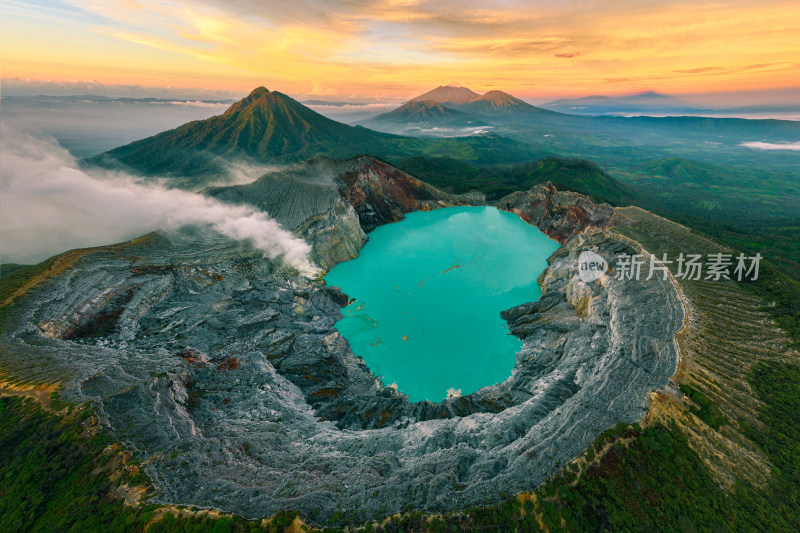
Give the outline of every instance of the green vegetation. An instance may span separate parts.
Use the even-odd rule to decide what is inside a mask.
[[[667,158],[635,166],[629,170],[617,168],[610,171],[616,178],[646,194],[648,202],[646,208],[660,210],[679,217],[701,217],[719,224],[734,222],[738,226],[747,223],[772,223],[789,218],[796,219],[800,208],[800,184],[794,172],[782,172],[733,167],[675,158]]]
[[[29,266],[29,265],[18,264],[14,263],[7,263],[5,264],[0,264],[0,277],[7,275],[16,270]]]
[[[319,155],[342,158],[365,152],[385,153],[391,151],[388,142],[391,136],[345,125],[322,116],[282,93],[268,91],[262,87],[255,90],[247,97],[229,108],[224,114],[204,120],[190,122],[179,127],[120,147],[91,159],[90,163],[111,166],[119,164],[146,175],[160,175],[175,176],[177,185],[196,186],[203,182],[198,177],[224,172],[227,158],[237,158],[253,161],[297,161]]]
[[[619,205],[628,205],[641,200],[640,196],[631,188],[621,184],[593,163],[583,160],[551,157],[517,166],[501,168],[480,167],[448,157],[435,158],[425,157],[412,157],[399,164],[398,168],[424,181],[444,190],[458,194],[473,191],[482,191],[491,200],[496,200],[515,191],[527,190],[535,185],[549,181],[562,190],[575,191],[592,197],[599,201]]]
[[[58,531],[88,533],[138,532],[143,530],[158,511],[158,507],[146,504],[137,506],[126,505],[115,492],[123,485],[134,486],[148,482],[132,461],[120,466],[118,462],[122,455],[102,432],[93,436],[90,410],[84,406],[57,405],[64,413],[58,415],[46,410],[33,400],[20,397],[0,397],[0,531],[33,533]],[[158,533],[283,531],[296,517],[298,513],[280,513],[263,528],[260,521],[250,521],[234,516],[215,518],[202,513],[176,515],[168,514],[150,524],[147,532]]]
[[[0,531],[124,531],[137,526],[143,526],[142,517],[130,511],[112,497],[114,486],[105,474],[93,474],[93,469],[112,459],[102,451],[108,443],[102,435],[91,439],[83,435],[85,427],[76,410],[62,417],[47,412],[32,400],[3,397],[0,401],[0,456]]]
[[[618,168],[631,171],[647,162],[670,158],[753,169],[759,172],[786,172],[795,175],[797,166],[796,155],[788,152],[781,153],[774,151],[770,154],[742,146],[742,142],[755,141],[780,143],[800,137],[800,125],[797,121],[726,119],[695,117],[595,117],[568,115],[541,115],[529,117],[517,116],[495,124],[494,132],[526,143],[551,155],[566,155],[593,160],[605,168]]]
[[[694,224],[687,224],[715,237],[733,248],[752,255],[759,253],[763,256],[758,280],[744,286],[763,297],[766,303],[764,310],[770,314],[793,342],[795,348],[800,350],[800,221],[776,230],[774,225],[768,224],[762,225],[755,223],[740,226],[734,229],[729,226],[719,226],[710,221],[695,221]]]
[[[0,265],[0,302],[3,302],[25,283],[48,270],[53,264],[55,257],[54,257],[36,265],[20,265],[14,264]]]
[[[569,475],[562,475],[541,490],[543,520],[550,530],[587,531],[641,531],[722,530],[731,529],[731,524],[721,509],[725,504],[726,497],[695,454],[689,447],[685,437],[676,429],[658,425],[633,432],[635,439],[627,445],[614,444],[598,463],[590,467],[574,485]]]
[[[777,508],[787,515],[796,525],[800,523],[800,421],[797,416],[800,411],[800,367],[793,365],[777,363],[759,363],[754,369],[750,382],[756,394],[765,404],[760,416],[760,420],[768,430],[764,431],[748,427],[747,436],[762,447],[775,466],[774,473],[775,482],[770,488],[769,494]]]
[[[765,308],[774,318],[779,325],[793,341],[795,349],[800,349],[800,281],[796,278],[800,277],[800,270],[794,270],[795,279],[784,273],[788,268],[781,269],[773,266],[770,262],[766,262],[761,283],[750,284],[751,288],[760,293],[774,304]]]
[[[693,408],[692,412],[705,423],[714,429],[718,430],[723,425],[728,423],[727,419],[717,406],[713,404],[709,398],[699,391],[686,384],[680,384],[680,390],[690,398],[693,402],[699,406],[698,408]]]

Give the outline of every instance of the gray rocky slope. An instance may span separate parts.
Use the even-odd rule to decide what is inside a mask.
[[[300,510],[310,522],[372,519],[403,510],[447,511],[500,500],[536,486],[583,450],[599,433],[618,422],[634,422],[644,415],[650,390],[666,385],[678,362],[675,335],[683,323],[683,307],[670,280],[619,281],[610,276],[586,284],[577,277],[577,255],[591,248],[612,264],[616,254],[642,252],[638,243],[615,233],[611,224],[613,209],[576,194],[541,185],[497,202],[563,243],[541,276],[542,298],[503,312],[513,333],[525,341],[512,375],[503,382],[460,398],[410,404],[406,396],[382,384],[334,328],[348,297],[321,280],[304,277],[246,246],[201,228],[155,235],[81,255],[68,269],[30,290],[6,317],[0,342],[4,357],[20,364],[57,366],[68,378],[63,387],[67,399],[93,401],[109,431],[138,452],[163,502],[211,507],[255,517],[283,510]],[[363,157],[344,161],[316,159],[246,185],[205,191],[220,200],[257,205],[313,245],[313,259],[324,268],[356,256],[372,228],[402,219],[406,212],[467,203],[467,199],[450,196],[374,159]]]

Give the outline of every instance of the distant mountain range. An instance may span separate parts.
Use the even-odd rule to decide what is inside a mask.
[[[463,139],[428,140],[399,137],[357,126],[350,126],[325,117],[284,94],[259,87],[242,100],[230,106],[223,114],[203,120],[193,121],[173,129],[114,149],[89,159],[85,163],[110,168],[121,168],[141,175],[173,178],[173,186],[195,188],[217,180],[225,173],[230,161],[261,164],[290,163],[321,155],[341,159],[360,154],[370,154],[397,161],[416,155],[435,155],[450,156],[479,163],[515,162],[519,163],[536,158],[538,154],[524,143],[495,135],[479,136]],[[400,111],[398,115],[456,118],[465,114],[437,105],[415,103]]]
[[[403,134],[431,134],[435,135],[448,134],[453,136],[473,133],[469,130],[458,131],[458,129],[473,128],[477,126],[490,126],[496,121],[505,122],[515,117],[540,115],[558,115],[554,112],[536,107],[507,93],[496,90],[480,95],[465,87],[442,86],[416,97],[394,110],[374,117],[361,123],[365,126],[392,133]]]
[[[140,175],[170,178],[172,186],[194,189],[225,180],[232,162],[259,165],[292,163],[320,155],[341,159],[368,153],[395,165],[414,156],[448,157],[475,165],[516,165],[555,155],[594,160],[602,166],[633,168],[651,159],[677,157],[729,165],[757,165],[763,171],[788,171],[796,168],[796,155],[792,152],[763,154],[746,143],[794,143],[800,134],[800,121],[723,119],[696,117],[600,117],[565,114],[536,107],[502,91],[491,91],[481,96],[463,87],[439,87],[359,126],[346,125],[326,117],[282,93],[260,87],[219,115],[186,124],[114,149],[89,159],[85,163],[130,171]],[[647,93],[635,97],[638,101],[672,100],[659,94]],[[600,97],[592,97],[594,101],[605,101]]]
[[[648,91],[640,93],[612,97],[596,95],[570,99],[561,99],[542,104],[543,108],[564,113],[583,115],[630,115],[634,114],[647,115],[662,115],[660,114],[710,116],[741,115],[741,118],[751,118],[746,115],[765,114],[771,113],[778,115],[800,113],[800,103],[793,103],[753,105],[735,107],[715,106],[711,107],[693,104],[682,99],[652,91]]]
[[[677,98],[652,91],[638,93],[629,95],[612,97],[596,95],[572,99],[561,99],[541,105],[545,108],[563,113],[596,115],[613,114],[683,113],[688,114],[707,111]]]
[[[409,102],[430,102],[468,114],[484,116],[504,116],[517,113],[546,113],[553,114],[553,112],[536,107],[507,93],[497,90],[490,91],[482,95],[476,93],[465,87],[441,86],[433,90],[414,98]],[[392,112],[380,116],[384,117]],[[402,115],[396,116],[403,119]]]

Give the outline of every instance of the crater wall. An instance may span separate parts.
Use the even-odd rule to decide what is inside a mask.
[[[511,378],[465,397],[411,404],[405,396],[382,384],[334,328],[348,297],[322,281],[303,277],[245,246],[208,231],[185,230],[86,253],[64,272],[31,289],[8,316],[2,334],[2,349],[31,365],[57,363],[70,371],[63,393],[72,400],[93,400],[108,430],[143,456],[162,502],[212,507],[256,517],[282,510],[299,510],[312,522],[377,518],[403,510],[445,511],[501,500],[537,485],[586,448],[599,433],[618,422],[635,422],[646,413],[648,392],[666,384],[679,362],[674,336],[683,323],[683,309],[670,280],[616,280],[612,275],[588,284],[577,277],[577,256],[592,248],[611,264],[616,253],[642,253],[639,243],[615,233],[610,221],[611,209],[578,194],[558,192],[549,184],[504,199],[499,203],[563,243],[541,276],[542,298],[503,312],[513,332],[525,342]],[[250,203],[272,212],[280,221],[312,242],[316,259],[326,266],[355,256],[370,230],[414,210],[437,208],[462,202],[369,157],[343,163],[318,160],[304,173],[267,176],[252,185],[208,192],[223,200]],[[294,207],[282,213],[276,204],[305,205],[302,218]]]

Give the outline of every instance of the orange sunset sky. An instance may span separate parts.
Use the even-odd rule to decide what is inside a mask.
[[[4,0],[0,25],[2,79],[20,82],[73,82],[94,80],[102,84],[215,89],[241,94],[259,85],[291,94],[333,99],[362,98],[406,98],[440,85],[456,82],[480,92],[498,88],[522,97],[608,95],[653,90],[674,94],[800,87],[800,4],[796,1],[561,1],[497,2],[394,0],[197,0],[190,2],[143,0]]]

